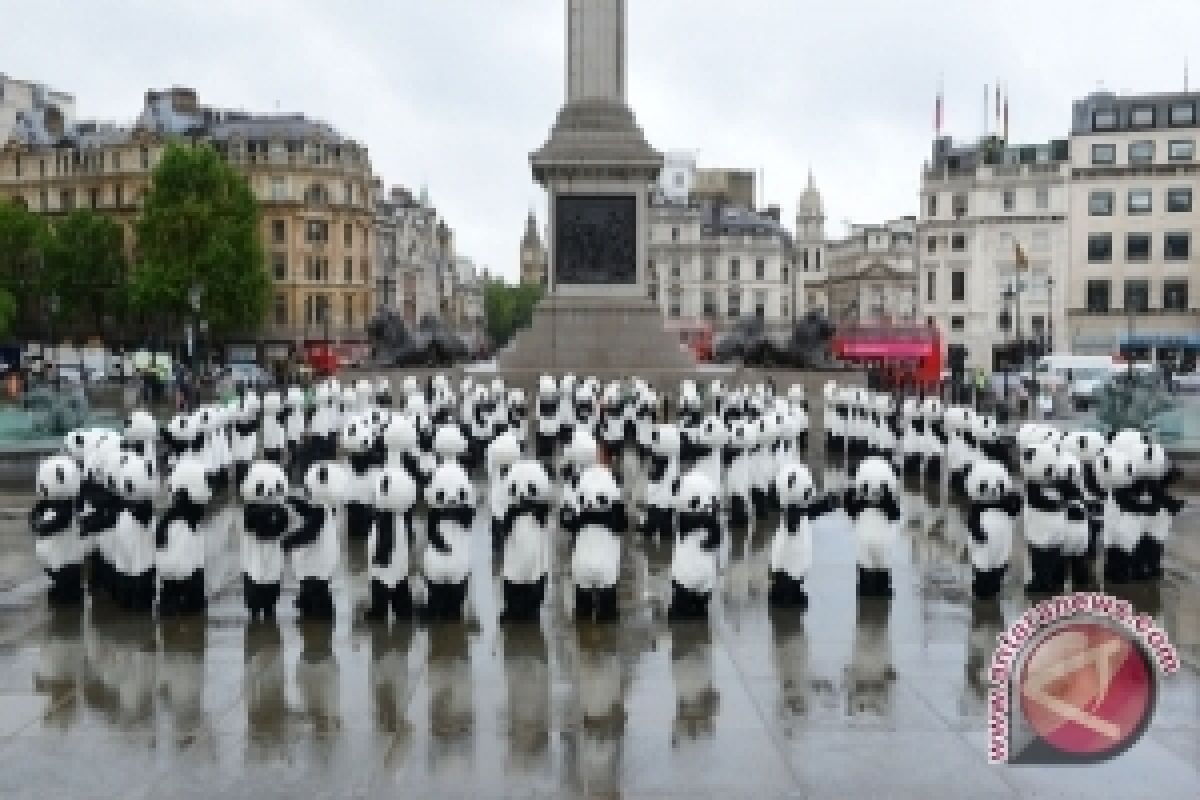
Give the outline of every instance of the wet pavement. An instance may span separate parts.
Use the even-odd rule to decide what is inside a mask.
[[[1185,667],[1162,683],[1157,714],[1142,741],[1110,764],[1073,768],[997,767],[986,764],[986,670],[1002,620],[971,604],[962,513],[921,493],[909,492],[891,602],[855,600],[854,538],[844,515],[830,516],[816,530],[808,612],[771,615],[767,608],[767,544],[774,520],[728,538],[720,594],[709,624],[670,625],[665,621],[670,547],[627,536],[622,569],[622,621],[617,627],[570,623],[563,577],[557,573],[541,625],[500,629],[496,622],[499,591],[481,523],[473,550],[473,622],[374,628],[360,621],[366,591],[364,551],[352,544],[336,586],[339,617],[334,628],[297,625],[286,588],[277,626],[248,627],[231,555],[210,568],[216,592],[207,619],[175,623],[132,620],[98,604],[84,613],[49,613],[27,530],[19,519],[0,520],[0,798],[375,797],[1099,797],[1200,797],[1200,584],[1174,561],[1161,588],[1132,587],[1122,592],[1161,622],[1184,657]],[[1001,612],[1009,622],[1026,607],[1018,568],[1005,587]],[[1200,537],[1194,518],[1179,526],[1177,537]],[[827,471],[825,485],[837,487],[845,476]]]

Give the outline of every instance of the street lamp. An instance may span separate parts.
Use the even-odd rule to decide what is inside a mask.
[[[199,362],[198,358],[199,316],[202,298],[202,287],[198,284],[193,284],[188,293],[188,300],[192,315],[191,325],[189,331],[189,344],[193,389],[193,406],[198,398],[199,384]]]
[[[1048,294],[1048,298],[1049,308],[1047,318],[1047,330],[1045,352],[1051,355],[1054,351],[1054,316],[1055,312],[1054,299],[1054,288],[1055,282],[1053,277],[1047,277],[1046,283]]]
[[[48,331],[49,345],[48,349],[55,347],[55,325],[60,306],[60,302],[57,294],[51,294],[47,298]],[[57,355],[54,360],[54,369],[55,381],[56,387],[59,383],[60,375]],[[46,362],[46,368],[49,369],[48,351],[43,360]]]

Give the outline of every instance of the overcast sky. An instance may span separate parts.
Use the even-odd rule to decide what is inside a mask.
[[[920,165],[929,151],[937,83],[944,76],[947,133],[963,139],[984,132],[983,85],[1001,79],[1009,85],[1011,139],[1031,142],[1066,135],[1072,99],[1093,90],[1174,91],[1183,87],[1185,58],[1200,26],[1200,3],[1195,0],[1009,0],[1003,3],[866,0],[820,3],[807,0],[629,0],[629,100],[650,142],[661,150],[695,150],[702,165],[764,169],[766,202],[782,205],[789,226],[810,165],[824,196],[831,233],[841,232],[844,219],[863,223],[916,212]],[[564,94],[564,0],[198,0],[54,1],[0,0],[3,40],[0,71],[75,93],[79,116],[127,122],[140,110],[143,90],[177,84],[195,87],[206,104],[266,111],[299,111],[328,121],[369,147],[375,171],[387,185],[428,186],[432,200],[457,232],[460,252],[510,277],[517,273],[518,244],[529,207],[544,208],[543,193],[531,180],[527,154],[543,142]],[[1200,86],[1200,45],[1193,44],[1193,82]]]

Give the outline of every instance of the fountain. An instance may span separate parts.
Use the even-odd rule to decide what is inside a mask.
[[[121,430],[121,421],[118,412],[92,409],[82,386],[74,385],[56,387],[43,385],[28,389],[21,396],[18,404],[0,407],[0,485],[31,484],[36,464],[43,457],[59,450],[63,436],[71,430],[82,427],[95,427]]]

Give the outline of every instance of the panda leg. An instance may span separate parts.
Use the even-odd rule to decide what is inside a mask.
[[[575,588],[575,594],[574,611],[576,620],[591,620],[594,614],[595,606],[594,590],[590,589],[586,589],[577,585]]]
[[[535,583],[530,585],[528,598],[530,614],[530,618],[536,621],[540,616],[541,609],[544,603],[547,584],[548,582],[548,575],[544,573]]]
[[[596,590],[596,621],[601,622],[616,622],[619,618],[618,594],[617,585],[602,589]]]
[[[241,486],[243,482],[244,482],[249,470],[249,462],[241,461],[237,461],[234,466],[236,486]]]
[[[502,610],[498,619],[503,623],[515,621],[520,618],[521,599],[521,586],[513,581],[502,579]]]
[[[398,622],[405,622],[411,619],[413,614],[413,604],[410,586],[406,579],[400,579],[397,584],[388,591],[392,610]]]
[[[1163,577],[1162,559],[1165,548],[1164,542],[1158,540],[1152,537],[1146,537],[1145,572],[1145,579],[1150,580],[1157,580]]]
[[[465,605],[468,588],[468,580],[465,576],[458,584],[450,584],[452,605],[449,609],[449,619],[456,621],[462,620],[465,614]]]
[[[277,603],[281,593],[281,583],[277,581],[264,585],[265,604],[264,611],[264,616],[268,619],[275,619]]]
[[[166,619],[176,616],[180,610],[180,592],[175,579],[163,577],[161,583],[158,600],[158,614],[160,618]]]
[[[187,580],[184,593],[185,598],[184,609],[188,614],[203,614],[207,607],[207,601],[205,585],[205,574],[203,566],[195,570]]]
[[[257,602],[256,585],[247,573],[243,573],[243,588],[244,602],[252,622],[257,616]]]
[[[878,596],[889,597],[893,594],[893,590],[891,580],[891,570],[888,568],[877,570],[876,584]]]
[[[372,578],[369,582],[369,606],[365,614],[366,619],[373,622],[386,621],[388,617],[388,607],[389,603],[388,590],[384,583],[378,579]],[[430,595],[432,600],[433,586],[430,583]],[[405,581],[401,582],[407,590],[407,585]]]

